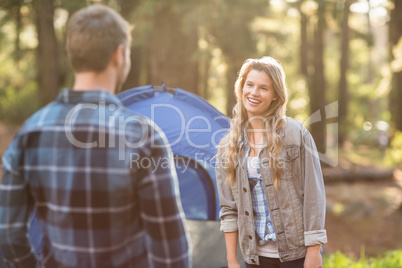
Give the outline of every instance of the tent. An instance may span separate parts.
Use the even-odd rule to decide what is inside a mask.
[[[182,89],[176,88],[167,88],[163,85],[159,87],[149,85],[126,90],[117,96],[127,108],[136,113],[150,118],[165,133],[174,155],[174,162],[177,170],[181,199],[193,248],[193,267],[198,268],[204,267],[208,268],[221,267],[227,267],[226,252],[224,235],[219,229],[219,212],[220,208],[216,184],[216,179],[214,167],[214,157],[217,151],[216,147],[227,132],[230,125],[228,118],[219,112],[205,100],[198,96]],[[239,253],[238,256],[239,262],[244,268],[244,263]]]
[[[227,118],[202,98],[196,95],[179,88],[169,89],[165,87],[144,86],[125,91],[118,95],[123,104],[132,111],[149,118],[159,126],[166,135],[174,155],[174,161],[178,175],[180,192],[184,211],[187,219],[206,220],[218,220],[219,205],[215,179],[214,162],[214,157],[217,151],[216,147],[229,128],[229,122]]]

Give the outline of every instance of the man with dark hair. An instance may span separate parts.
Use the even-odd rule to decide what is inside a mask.
[[[187,233],[183,220],[183,215],[171,150],[163,133],[150,120],[133,114],[113,95],[125,80],[130,68],[130,26],[118,13],[105,6],[95,5],[80,10],[71,17],[67,31],[67,50],[75,72],[74,90],[63,90],[55,101],[46,106],[27,120],[3,156],[3,176],[0,188],[0,245],[6,264],[10,267],[24,268],[35,267],[83,267],[87,268],[116,267],[191,267],[191,257]],[[27,223],[35,210],[43,235],[42,253],[38,261],[27,239]]]

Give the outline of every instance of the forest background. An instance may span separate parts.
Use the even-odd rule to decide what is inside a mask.
[[[329,243],[328,251],[333,252],[337,250],[356,256],[364,250],[371,257],[389,250],[402,248],[402,232],[398,228],[402,214],[402,176],[399,171],[402,166],[402,29],[402,0],[217,0],[45,0],[0,0],[0,153],[3,153],[9,141],[7,134],[13,134],[28,116],[55,98],[61,88],[73,86],[73,74],[65,49],[65,27],[69,17],[77,10],[89,4],[102,3],[115,8],[133,25],[132,68],[123,89],[150,84],[184,89],[203,97],[223,113],[230,116],[235,101],[233,88],[237,73],[245,59],[270,56],[280,61],[286,71],[289,97],[287,115],[304,123],[312,133],[318,148],[329,160],[323,163],[327,180],[328,224],[333,226],[334,236],[352,222],[359,220],[355,230],[362,234],[358,239],[345,235],[342,239],[350,239],[349,243]],[[391,228],[394,221],[397,229],[384,235],[380,243],[369,236],[374,230]],[[372,212],[379,210],[387,223],[378,220],[378,214]]]

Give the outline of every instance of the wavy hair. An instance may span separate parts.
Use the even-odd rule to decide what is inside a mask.
[[[285,115],[287,99],[287,89],[285,81],[285,74],[281,65],[273,57],[264,57],[260,59],[247,59],[242,66],[239,72],[234,88],[234,90],[237,102],[234,108],[229,131],[226,136],[222,139],[218,147],[217,157],[221,163],[225,162],[226,174],[226,182],[231,186],[235,180],[235,163],[240,162],[239,152],[240,144],[243,140],[242,135],[245,128],[250,129],[248,115],[243,103],[243,99],[242,94],[244,85],[248,75],[251,70],[264,71],[270,78],[275,92],[276,100],[271,102],[270,106],[262,115],[266,130],[265,135],[265,142],[264,146],[268,147],[269,163],[274,175],[274,184],[277,189],[280,185],[280,180],[283,170],[279,157],[279,153],[283,146],[283,141],[279,133],[280,129],[285,125]]]

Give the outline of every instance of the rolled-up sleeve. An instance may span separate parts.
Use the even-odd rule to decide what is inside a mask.
[[[305,246],[312,246],[327,243],[327,237],[325,227],[326,199],[325,201],[325,190],[319,156],[315,143],[310,133],[306,129],[303,138],[303,145],[301,149],[303,160],[302,171],[304,178],[304,232]]]
[[[238,214],[237,206],[233,196],[231,188],[226,181],[226,175],[225,162],[217,158],[215,169],[216,173],[216,177],[219,200],[221,208],[219,216],[221,221],[220,224],[220,231],[225,232],[234,232],[238,230],[238,226],[237,222]]]

